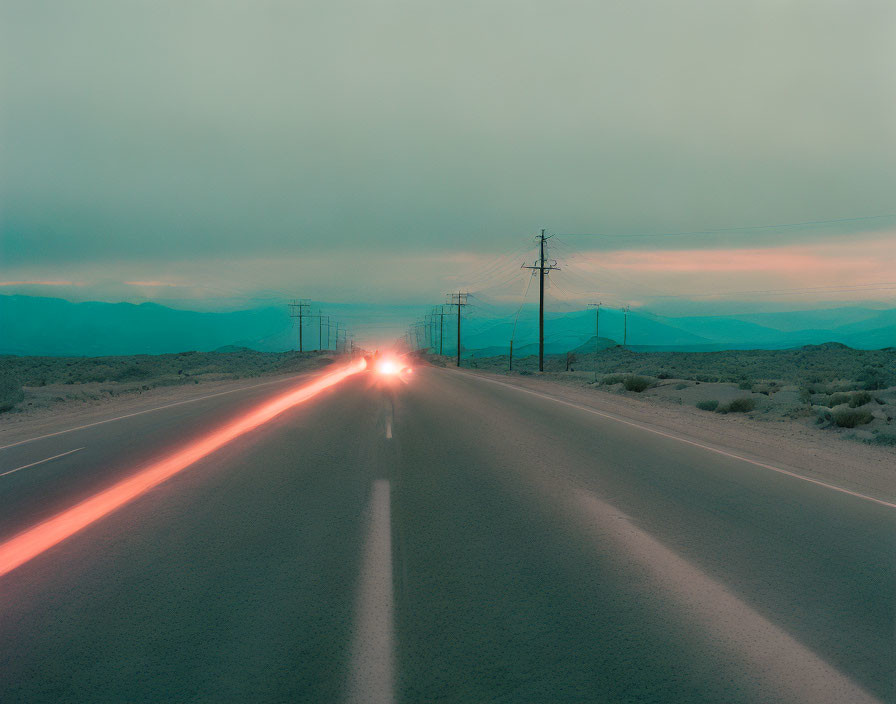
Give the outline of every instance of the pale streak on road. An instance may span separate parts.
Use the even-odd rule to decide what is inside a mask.
[[[829,489],[892,508],[896,508],[896,503],[894,503],[811,478],[767,463],[762,462],[696,441],[640,423],[628,420],[612,414],[531,390],[485,377],[455,370],[451,372],[479,379],[489,383],[496,384],[595,415],[613,420],[664,437],[668,438],[724,456],[744,462]]]
[[[0,473],[0,477],[8,475],[26,469],[46,463],[59,458],[67,456],[86,448],[82,447],[63,452],[44,459],[29,463],[11,470]]]
[[[348,703],[353,704],[387,704],[394,701],[394,600],[392,576],[392,557],[390,503],[390,484],[388,480],[379,479],[374,482],[370,502],[370,517],[361,568],[349,680]]]
[[[612,541],[634,561],[639,564],[656,584],[660,593],[670,594],[719,645],[737,653],[755,676],[766,680],[773,689],[785,695],[788,701],[810,704],[870,703],[879,701],[818,656],[736,597],[724,587],[635,525],[631,518],[589,492],[569,487],[569,506],[575,520],[589,531],[599,546]]]
[[[238,437],[269,421],[290,408],[311,398],[349,376],[366,369],[366,362],[362,360],[320,377],[314,381],[280,396],[204,438],[194,442],[162,460],[142,469],[136,474],[0,544],[0,576],[9,572],[127,503]]]

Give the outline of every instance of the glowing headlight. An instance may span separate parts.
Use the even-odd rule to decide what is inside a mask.
[[[396,375],[399,371],[399,367],[394,361],[390,360],[384,360],[379,363],[377,367],[377,371],[381,374],[386,375]]]

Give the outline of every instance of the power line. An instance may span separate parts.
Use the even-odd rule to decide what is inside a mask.
[[[294,298],[293,302],[288,304],[290,311],[290,318],[298,318],[298,329],[299,351],[303,353],[303,317],[311,317],[304,314],[305,308],[310,308],[310,304],[306,300],[300,301]]]
[[[533,271],[528,278],[526,287],[521,298],[520,303],[515,316],[511,335],[509,351],[509,371],[512,371],[513,355],[513,345],[518,321],[528,293],[534,273]]]

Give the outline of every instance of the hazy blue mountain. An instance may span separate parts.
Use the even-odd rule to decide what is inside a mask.
[[[780,342],[782,335],[780,331],[755,323],[724,316],[711,316],[699,317],[692,316],[679,318],[665,318],[665,322],[672,326],[699,336],[714,343],[720,343],[739,341],[748,341],[755,344],[763,344]]]
[[[297,331],[285,305],[270,305],[232,312],[202,312],[174,309],[151,303],[73,303],[58,299],[14,295],[0,297],[0,354],[75,355],[100,355],[213,350],[230,345],[265,351],[291,350],[297,346]],[[642,310],[629,312],[625,344],[634,349],[676,349],[687,350],[779,348],[835,342],[870,350],[896,345],[896,310],[841,309],[729,316],[662,317]],[[522,309],[515,325],[515,311],[472,306],[465,311],[462,326],[464,355],[506,354],[515,328],[514,356],[537,353],[537,306],[529,305]],[[379,330],[393,330],[421,317],[426,308],[414,305],[378,306],[372,303],[353,304],[325,304],[325,310],[350,328],[365,329],[369,338]],[[551,313],[545,315],[545,346],[549,355],[592,346],[595,334],[594,309]],[[601,309],[599,337],[622,344],[625,319],[620,310]],[[443,353],[456,354],[456,317],[445,315]],[[319,320],[313,317],[304,328],[306,349],[318,347]],[[437,343],[437,325],[430,328]]]
[[[86,302],[72,303],[59,299],[21,296],[0,296],[0,353],[39,355],[106,355],[148,353],[153,354],[191,350],[206,351],[233,344],[261,349],[286,349],[291,323],[286,308],[267,308],[233,312],[215,313],[176,310],[152,303],[143,304]]]
[[[739,320],[756,324],[784,332],[797,332],[805,330],[830,330],[849,325],[865,325],[865,330],[885,326],[888,319],[891,326],[895,324],[896,309],[881,310],[850,306],[839,308],[786,312],[756,313],[729,316]]]

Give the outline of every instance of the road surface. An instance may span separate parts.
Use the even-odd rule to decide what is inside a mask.
[[[896,510],[892,506],[836,491],[502,384],[451,370],[422,368],[403,381],[356,373],[238,436],[0,576],[0,702],[202,701],[695,702],[893,701]],[[0,449],[0,552],[18,536],[227,425],[307,379],[298,379],[148,412]]]

